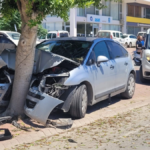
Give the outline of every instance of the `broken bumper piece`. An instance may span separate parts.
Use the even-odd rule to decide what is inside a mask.
[[[48,118],[53,109],[60,104],[64,102],[58,99],[48,95],[44,93],[42,95],[38,95],[33,93],[33,96],[31,96],[31,93],[27,95],[27,98],[26,103],[24,109],[26,115],[31,118],[39,122],[44,125],[46,125]]]

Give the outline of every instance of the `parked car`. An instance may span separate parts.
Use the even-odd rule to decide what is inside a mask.
[[[15,49],[18,45],[18,44],[20,37],[21,34],[19,32],[7,31],[2,31],[1,29],[0,34],[0,52],[4,50],[5,49]],[[38,44],[41,42],[36,41],[36,44]]]
[[[78,118],[82,118],[86,115],[87,107],[90,105],[91,106],[103,100],[121,93],[122,96],[129,99],[134,95],[135,85],[135,72],[131,57],[126,50],[119,43],[114,41],[110,39],[102,38],[77,38],[63,38],[46,41],[36,46],[35,61],[33,75],[29,91],[27,97],[25,107],[25,114],[31,118],[34,119],[43,124],[46,124],[48,117],[54,108],[63,110],[65,112],[69,112],[72,117]],[[15,68],[15,52],[5,51],[1,54],[1,58],[6,64],[1,64],[1,74],[0,79],[4,80],[0,82],[1,83],[9,88],[9,79],[14,76],[13,71]],[[0,101],[4,100],[3,98],[4,92],[0,99]],[[7,57],[11,58],[11,61],[7,61]],[[7,92],[7,88],[5,88],[5,92]],[[5,98],[5,101],[9,98]]]
[[[7,38],[11,41],[17,46],[19,41],[20,35],[21,34],[17,32],[7,31],[0,31],[0,33],[1,39],[3,37]]]
[[[97,36],[97,37],[102,38],[109,38],[119,42],[121,45],[125,46],[124,43],[125,43],[123,38],[121,37],[123,36],[122,32],[118,31],[110,30],[99,30]]]
[[[137,36],[141,36],[145,38],[146,38],[147,33],[142,31],[138,32]]]
[[[46,36],[42,36],[38,37],[38,40],[41,42],[45,40],[57,38],[68,37],[69,37],[69,33],[70,32],[61,30],[57,30],[55,31],[49,31],[47,35]]]
[[[129,48],[134,47],[136,46],[137,37],[135,35],[129,34],[125,34],[121,37],[123,38],[125,43],[124,43],[126,47],[131,47]]]
[[[140,69],[140,79],[142,83],[143,81],[143,83],[147,81],[148,80],[150,80],[150,28],[148,31],[147,29],[146,41],[145,42],[145,46],[143,47],[142,54],[142,61]]]

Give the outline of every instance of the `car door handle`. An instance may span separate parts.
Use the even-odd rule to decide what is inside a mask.
[[[112,69],[113,71],[114,67],[113,64],[112,66],[111,64],[110,69]]]
[[[126,61],[124,65],[126,65],[127,67],[128,63]]]

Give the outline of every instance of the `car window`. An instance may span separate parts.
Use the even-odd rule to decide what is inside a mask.
[[[121,32],[120,34],[120,38],[122,38],[123,34]]]
[[[116,33],[116,37],[120,38],[119,37],[119,33]]]
[[[137,39],[137,37],[135,36],[132,37],[135,39]]]
[[[56,34],[54,32],[52,35],[52,38],[56,38]]]
[[[109,60],[110,58],[110,57],[106,43],[103,41],[104,42],[100,42],[97,44],[96,45],[94,48],[95,55],[96,57],[96,61],[98,57],[99,56],[106,56]]]
[[[115,33],[113,31],[113,36],[116,37]]]
[[[132,38],[132,36],[128,37],[131,38]]]
[[[0,36],[0,53],[4,50],[6,49],[13,50],[16,48],[15,44],[6,37],[2,36]]]
[[[47,35],[47,39],[51,39],[52,35],[52,33],[48,33]]]
[[[0,37],[8,37],[5,35],[0,33]]]
[[[98,35],[98,37],[103,38],[110,38],[110,32],[99,32]]]
[[[108,41],[106,41],[107,44],[109,49],[110,55],[112,59],[123,57],[124,55],[120,47],[120,45],[114,42]]]
[[[125,58],[126,57],[128,56],[128,52],[120,45],[118,45],[122,51]]]
[[[68,37],[68,33],[60,33],[60,37]]]
[[[19,33],[15,33],[7,32],[8,35],[14,40],[19,40],[20,38],[20,34]]]

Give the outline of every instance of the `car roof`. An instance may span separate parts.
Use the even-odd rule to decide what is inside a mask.
[[[111,30],[100,30],[97,32],[117,32],[121,33],[121,31]]]
[[[4,34],[11,33],[18,33],[21,34],[19,32],[11,31],[4,31],[0,30],[0,33],[6,33]]]
[[[68,31],[62,30],[57,30],[53,31],[49,31],[48,33],[55,33],[59,32],[59,33],[63,32],[64,34],[64,32],[68,33]]]
[[[62,38],[57,38],[43,41],[42,43],[46,41],[71,41],[69,40],[78,41],[83,41],[94,42],[98,42],[106,40],[109,41],[113,41],[117,43],[118,43],[118,42],[108,38],[104,38],[90,37],[66,37]]]

